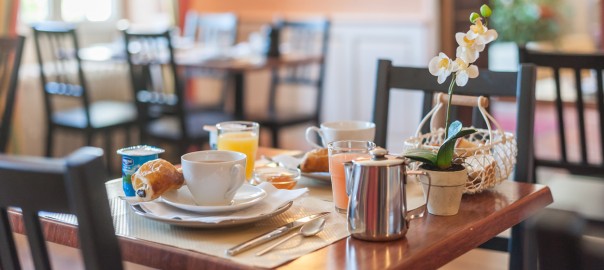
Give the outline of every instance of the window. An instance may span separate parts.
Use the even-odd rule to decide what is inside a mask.
[[[115,0],[21,0],[20,15],[22,21],[27,23],[45,20],[61,20],[69,22],[101,22],[111,20],[113,12]]]

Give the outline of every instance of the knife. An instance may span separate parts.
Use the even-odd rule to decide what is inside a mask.
[[[297,228],[310,221],[330,214],[330,212],[323,212],[311,215],[301,218],[277,228],[274,230],[256,237],[236,246],[226,250],[226,255],[233,256],[250,249],[272,240],[277,238],[283,235],[296,228]]]

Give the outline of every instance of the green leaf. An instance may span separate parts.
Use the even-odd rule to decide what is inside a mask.
[[[456,135],[462,128],[463,127],[461,122],[457,120],[453,122],[452,122],[449,127],[448,130],[448,137],[445,139],[449,139],[451,137]]]
[[[464,130],[460,130],[456,133],[450,133],[448,138],[443,143],[439,149],[436,159],[436,166],[442,169],[450,168],[452,166],[452,162],[454,151],[455,143],[457,139],[474,133],[477,131],[473,129],[466,129]]]
[[[488,5],[484,4],[480,7],[480,12],[482,16],[486,18],[491,16],[492,15],[492,11]]]
[[[481,17],[480,16],[478,13],[474,12],[472,12],[469,18],[471,23],[475,23],[475,20]]]
[[[436,165],[437,155],[433,152],[429,150],[425,149],[410,149],[404,152],[403,156],[415,161],[417,161],[435,166]]]

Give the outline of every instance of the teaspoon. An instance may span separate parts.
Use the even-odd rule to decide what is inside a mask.
[[[299,231],[278,242],[255,254],[256,256],[260,256],[268,252],[274,248],[291,239],[299,235],[306,237],[312,236],[318,233],[323,230],[325,223],[325,218],[319,218],[314,220],[310,221],[302,226]]]

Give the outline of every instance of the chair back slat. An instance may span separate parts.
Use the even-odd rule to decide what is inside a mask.
[[[555,83],[555,92],[554,107],[556,111],[557,123],[557,132],[559,141],[560,153],[560,159],[552,159],[551,155],[536,158],[535,163],[540,166],[562,168],[567,169],[571,174],[588,175],[604,175],[604,119],[604,98],[601,73],[604,68],[604,53],[581,54],[575,53],[564,53],[536,51],[520,48],[521,61],[534,64],[538,66],[553,69],[553,76]],[[570,84],[574,89],[572,93],[576,96],[576,100],[569,100],[563,93],[562,88],[568,84],[562,83],[567,76],[572,78],[575,84]],[[587,132],[591,129],[600,131],[600,146],[596,148],[593,141],[588,142]],[[570,121],[577,121],[576,130],[573,123],[567,123],[563,117],[570,112],[576,112],[577,117]],[[600,150],[601,161],[589,159],[595,157],[589,153],[595,149]],[[595,80],[593,97],[591,93],[592,86],[586,83],[588,73],[591,81]],[[592,108],[594,108],[599,120],[593,119]],[[571,145],[570,139],[577,137],[578,141],[573,140]],[[578,158],[574,159],[574,154],[578,153]],[[572,137],[571,134],[578,134]],[[569,130],[572,125],[573,129]]]
[[[581,69],[575,69],[574,72],[575,81],[576,97],[576,101],[577,115],[579,135],[580,154],[581,160],[580,158],[580,163],[584,164],[588,164],[587,151],[586,141],[587,141],[586,135],[585,118],[585,114],[583,96],[583,90],[581,76]]]
[[[562,161],[566,163],[568,160],[567,150],[566,143],[566,132],[564,114],[564,108],[562,98],[561,89],[560,74],[560,70],[558,67],[554,67],[554,77],[556,89],[555,88],[556,93],[555,102],[558,124],[558,128],[559,148],[561,152],[561,157]]]
[[[65,159],[48,159],[0,155],[0,207],[2,213],[0,242],[3,248],[0,252],[0,259],[3,269],[19,269],[14,242],[7,213],[8,207],[17,207],[21,209],[23,222],[27,236],[35,268],[40,269],[50,269],[49,259],[43,232],[39,217],[39,212],[43,211],[75,214],[77,218],[79,242],[86,269],[122,269],[121,257],[118,243],[115,234],[105,187],[106,174],[103,163],[101,149],[89,147],[85,147],[75,152]],[[10,247],[10,251],[4,249]]]
[[[15,270],[20,269],[20,265],[16,246],[13,238],[12,237],[12,231],[11,226],[6,207],[0,207],[0,246],[4,248],[0,248],[0,265],[2,269],[7,270]]]
[[[17,88],[19,70],[21,62],[24,41],[24,37],[20,36],[16,37],[0,37],[0,110],[1,114],[0,119],[0,153],[6,152],[10,135],[14,107]]]
[[[602,74],[604,70],[602,69],[596,69],[596,81],[597,89],[596,93],[597,101],[596,101],[598,113],[599,124],[600,142],[603,142],[600,144],[600,148],[601,160],[604,160],[604,79]]]
[[[46,244],[42,230],[42,228],[37,211],[33,210],[23,209],[22,213],[23,221],[25,226],[25,230],[27,237],[35,268],[45,270],[50,270],[51,268],[48,250]]]

